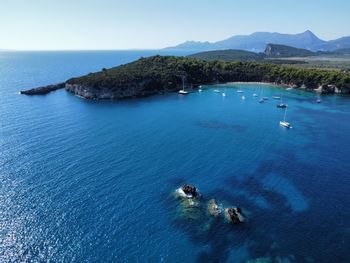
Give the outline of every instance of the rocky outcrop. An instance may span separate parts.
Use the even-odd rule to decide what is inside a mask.
[[[244,222],[244,219],[242,214],[242,210],[238,207],[235,207],[231,208],[226,208],[225,211],[225,216],[230,223],[234,224],[238,224]]]
[[[209,199],[208,207],[208,211],[210,215],[215,217],[219,215],[220,212],[219,209],[218,205],[215,199],[211,199],[210,201]]]
[[[198,191],[196,187],[191,185],[186,185],[182,186],[182,189],[185,194],[189,196],[196,197],[198,195]]]
[[[333,85],[321,85],[316,89],[314,90],[317,92],[323,94],[342,93],[348,93],[348,90],[339,88],[337,86]]]
[[[56,84],[40,87],[27,90],[23,90],[19,92],[22,94],[29,95],[44,95],[56,90],[61,89],[62,89],[65,87],[65,83],[58,83],[60,84]]]

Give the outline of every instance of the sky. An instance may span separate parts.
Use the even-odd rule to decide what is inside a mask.
[[[178,0],[0,0],[0,49],[27,50],[86,50],[137,49],[157,49],[175,45],[190,40],[211,42],[225,39],[235,35],[244,35],[259,31],[287,33],[299,33],[309,29],[322,39],[328,40],[350,35],[350,0]]]

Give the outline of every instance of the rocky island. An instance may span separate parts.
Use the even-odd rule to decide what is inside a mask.
[[[280,85],[288,85],[296,87],[302,87],[307,90],[317,90],[322,93],[350,93],[350,74],[348,73],[327,70],[311,69],[304,69],[267,63],[251,62],[239,62],[207,61],[195,58],[185,57],[163,56],[152,56],[154,57],[143,58],[131,63],[93,73],[80,77],[70,79],[63,83],[20,92],[27,95],[45,94],[53,90],[64,87],[67,91],[84,98],[89,99],[118,99],[142,97],[181,90],[182,78],[185,77],[186,85],[190,85],[195,88],[202,84],[236,82],[261,82],[274,83]]]

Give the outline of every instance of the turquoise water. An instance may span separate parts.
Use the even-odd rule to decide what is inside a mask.
[[[261,104],[251,94],[260,92],[262,86],[231,84],[205,87],[202,93],[193,93],[185,97],[175,94],[115,102],[93,102],[80,99],[61,90],[45,96],[29,97],[16,94],[18,90],[63,81],[68,78],[133,60],[139,57],[154,54],[150,51],[128,51],[124,52],[40,52],[0,53],[0,262],[22,261],[45,262],[49,260],[63,262],[244,262],[250,259],[265,258],[287,262],[350,262],[350,201],[349,197],[350,169],[350,97],[324,96],[321,104],[316,104],[316,94],[286,90],[264,85],[264,96],[270,96],[269,100]],[[246,212],[247,224],[236,226],[228,225],[221,217],[215,220],[200,212],[196,220],[185,217],[179,201],[174,199],[172,192],[184,182],[195,184],[203,195],[201,202],[203,212],[208,200],[213,197],[223,206],[238,205]],[[294,127],[290,130],[280,127],[279,122],[283,117],[283,110],[277,108],[272,96],[281,96],[288,105],[287,119]],[[227,92],[227,98],[214,92],[214,88]],[[237,89],[243,89],[246,98],[243,102]]]

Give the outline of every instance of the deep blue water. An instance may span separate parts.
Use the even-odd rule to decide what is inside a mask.
[[[50,260],[57,262],[245,262],[250,259],[262,258],[283,262],[349,262],[350,258],[350,98],[343,96],[323,96],[321,104],[315,104],[316,94],[265,86],[263,94],[271,99],[261,105],[251,94],[260,92],[261,86],[230,84],[205,88],[202,93],[194,93],[184,97],[174,94],[114,102],[93,102],[80,99],[61,90],[45,96],[29,97],[16,94],[19,90],[62,81],[69,78],[116,65],[156,53],[155,51],[126,51],[122,52],[34,52],[0,53],[0,262],[22,261],[45,262]],[[204,212],[207,199],[214,197],[224,206],[239,205],[246,213],[248,220],[244,225],[230,226],[222,218],[212,219],[202,213],[198,219],[189,219],[183,215],[179,201],[174,199],[172,192],[185,182],[197,185],[203,196],[201,203]],[[276,108],[271,96],[281,96],[288,104],[287,119],[295,127],[290,130],[280,127],[279,122],[283,117],[283,110]],[[226,98],[212,91],[215,87],[228,93]],[[237,88],[244,89],[246,100],[241,100]]]

